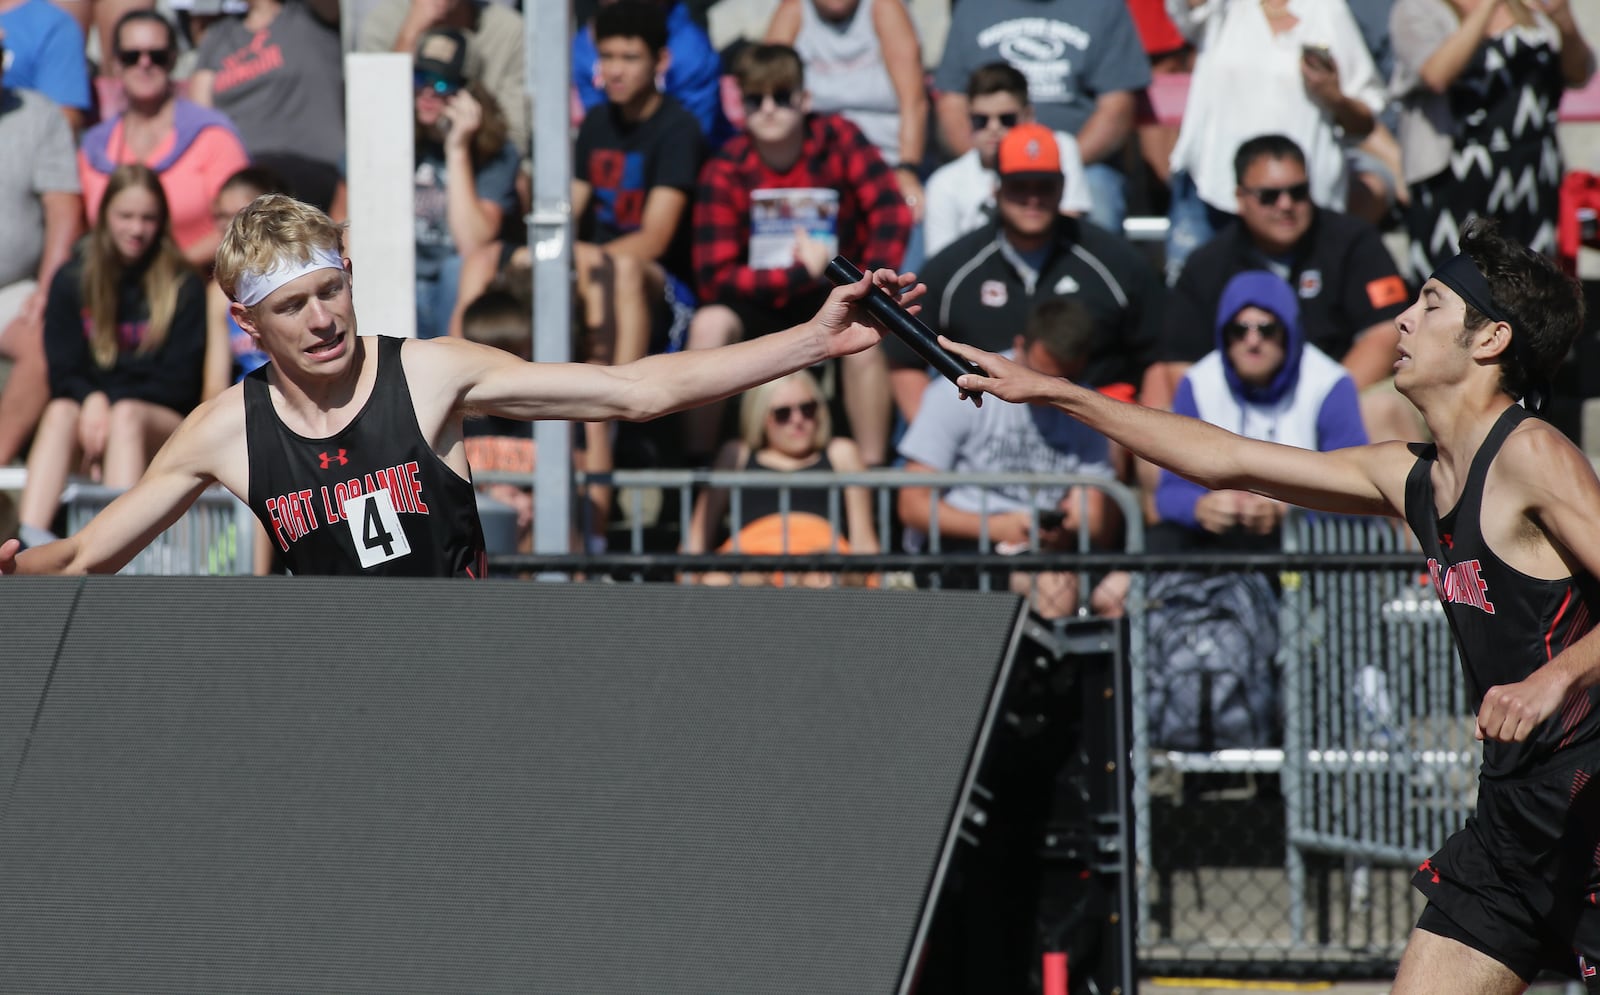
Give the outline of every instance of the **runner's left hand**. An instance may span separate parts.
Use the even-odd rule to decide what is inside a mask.
[[[860,352],[878,343],[886,332],[870,319],[860,302],[874,284],[900,302],[912,314],[918,314],[921,306],[913,303],[926,292],[926,286],[918,283],[914,273],[897,274],[894,270],[883,268],[865,274],[861,280],[853,284],[835,287],[813,320],[813,327],[823,334],[828,357],[839,357]]]
[[[1537,726],[1556,712],[1568,696],[1568,685],[1557,675],[1542,668],[1520,682],[1492,687],[1487,691],[1478,712],[1475,728],[1475,739],[1505,742],[1521,742],[1526,740]]]

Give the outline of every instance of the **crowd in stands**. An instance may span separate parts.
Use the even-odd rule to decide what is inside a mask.
[[[1589,84],[1596,64],[1570,0],[738,0],[601,0],[574,11],[570,134],[532,134],[522,8],[511,0],[0,0],[0,200],[9,222],[0,242],[0,354],[11,368],[0,396],[0,465],[27,461],[19,524],[25,542],[49,538],[69,478],[129,484],[182,415],[262,362],[209,275],[221,225],[259,193],[288,192],[343,219],[347,187],[342,56],[349,49],[412,55],[417,334],[468,336],[516,350],[528,304],[530,159],[552,143],[570,143],[572,157],[574,356],[605,365],[760,336],[810,319],[827,296],[829,259],[918,271],[928,286],[921,317],[940,332],[1086,383],[1130,402],[1176,408],[1248,433],[1313,447],[1421,435],[1423,428],[1390,383],[1398,316],[1471,215],[1494,216],[1510,236],[1554,255],[1564,168],[1555,135],[1562,92]],[[1139,488],[1148,518],[1197,536],[1270,534],[1278,513],[1243,496],[1197,494],[1067,421],[997,403],[973,409],[893,338],[880,347],[638,434],[580,427],[579,460],[591,471],[616,466],[1083,473]],[[883,523],[867,493],[848,488],[832,516],[785,503],[812,548],[877,552],[881,535],[915,550],[937,516],[943,549],[1120,547],[1124,523],[1098,492],[989,494],[907,488]],[[781,510],[756,494],[730,522],[725,492],[702,494],[682,550],[764,549],[760,520]],[[1117,609],[1119,578],[1080,592],[1077,575],[1015,571],[996,581],[1029,592],[1042,615]],[[479,426],[485,470],[532,464],[527,427]],[[1180,124],[1155,118],[1148,94],[1180,74],[1191,80]],[[1132,243],[1123,227],[1131,215],[1167,216],[1165,245]],[[516,544],[526,548],[533,505],[525,493],[499,486],[492,496],[515,509]],[[609,493],[589,494],[602,526],[582,543],[603,546]]]

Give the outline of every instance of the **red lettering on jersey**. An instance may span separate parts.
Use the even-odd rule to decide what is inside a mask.
[[[1488,599],[1487,586],[1481,575],[1481,562],[1475,559],[1442,567],[1436,559],[1429,558],[1428,564],[1430,576],[1440,600],[1447,604],[1463,604],[1475,607],[1490,615],[1496,614],[1495,605]]]
[[[412,509],[407,504],[394,467],[390,466],[379,471],[375,475],[377,486],[389,492],[391,502],[399,513],[411,513]]]
[[[421,498],[422,484],[419,477],[420,469],[418,462],[412,461],[405,465],[405,470],[411,502],[415,507],[418,514],[429,514],[428,505]]]
[[[343,506],[334,503],[335,498],[331,496],[327,485],[321,485],[320,490],[325,519],[330,524],[340,521],[342,517],[339,509]]]
[[[310,489],[299,491],[295,496],[296,517],[301,519],[304,524],[304,531],[308,533],[317,529],[319,524],[312,501],[313,493]]]
[[[354,493],[372,493],[378,489],[374,474],[368,473],[364,478],[359,489]],[[352,484],[356,483],[352,480]]]
[[[409,478],[409,467],[417,466],[414,462],[392,468],[391,477],[397,494],[401,503],[409,513],[415,514],[419,513],[415,490]]]
[[[281,509],[281,499],[276,497],[269,497],[266,501],[266,510],[272,522],[274,537],[283,552],[288,552],[290,541],[285,516]]]
[[[318,521],[312,501],[313,492],[309,489],[267,499],[266,504],[267,513],[274,525],[274,532],[281,549],[287,553],[290,544],[319,527]]]
[[[330,489],[324,486],[324,491],[328,496],[326,500],[330,523],[344,520],[343,507],[349,496],[346,484],[342,482],[336,482]]]

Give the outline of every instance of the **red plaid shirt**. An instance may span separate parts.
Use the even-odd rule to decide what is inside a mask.
[[[813,114],[804,122],[807,132],[800,158],[788,172],[779,174],[763,163],[747,133],[736,135],[702,168],[693,213],[693,265],[702,305],[733,296],[782,308],[799,294],[826,286],[826,280],[813,278],[798,261],[785,269],[753,269],[746,264],[750,232],[751,191],[766,188],[831,188],[839,193],[838,251],[864,270],[901,265],[910,232],[911,216],[891,170],[854,124],[834,114]]]

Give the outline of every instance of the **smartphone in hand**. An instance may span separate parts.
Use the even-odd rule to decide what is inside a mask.
[[[1312,44],[1302,45],[1302,58],[1307,62],[1325,69],[1332,69],[1335,64],[1330,48],[1326,45]]]

